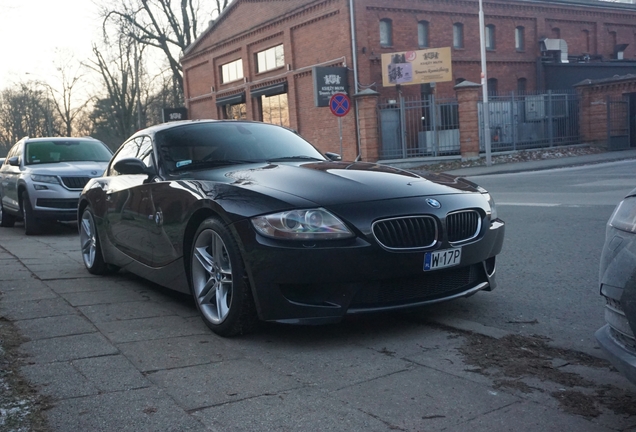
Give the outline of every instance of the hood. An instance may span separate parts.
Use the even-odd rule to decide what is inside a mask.
[[[401,198],[478,192],[475,185],[460,178],[443,174],[419,175],[406,171],[383,165],[367,163],[354,163],[325,161],[308,163],[274,163],[244,166],[239,169],[231,167],[221,170],[200,171],[189,173],[199,180],[223,181],[238,186],[268,193],[265,189],[274,190],[306,199],[321,205],[334,205],[343,203],[362,202]]]
[[[79,161],[76,162],[59,162],[47,164],[27,165],[25,168],[29,170],[31,173],[45,175],[71,176],[94,177],[98,177],[103,174],[109,162]]]

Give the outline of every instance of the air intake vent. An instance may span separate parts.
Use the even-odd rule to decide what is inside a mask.
[[[428,216],[413,216],[382,220],[374,223],[372,227],[373,234],[380,245],[389,250],[409,250],[429,248],[436,244],[438,237],[437,221],[432,217]]]
[[[458,243],[470,241],[479,235],[481,228],[481,215],[476,211],[470,210],[468,211],[462,211],[448,214],[446,219],[447,233],[449,242],[454,243]]]
[[[89,181],[89,177],[62,177],[62,181],[65,186],[70,189],[83,189],[83,188],[87,183]]]

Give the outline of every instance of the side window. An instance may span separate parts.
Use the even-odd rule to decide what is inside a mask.
[[[392,21],[389,19],[381,19],[379,25],[380,23],[380,45],[383,47],[387,47],[392,46]]]
[[[486,30],[485,34],[486,38],[486,49],[489,50],[495,50],[496,46],[495,41],[496,41],[495,36],[495,26],[491,24],[486,26]]]
[[[456,23],[454,24],[453,25],[453,47],[456,48],[464,48],[464,27],[462,23]]]
[[[429,45],[429,22],[425,21],[422,21],[418,22],[418,46],[421,48],[427,48]]]
[[[115,154],[110,163],[108,170],[108,176],[115,176],[120,175],[113,167],[117,161],[127,158],[137,158],[142,160],[146,165],[150,167],[154,166],[151,155],[152,151],[152,143],[150,138],[146,136],[142,136],[130,140],[123,144],[119,151]]]

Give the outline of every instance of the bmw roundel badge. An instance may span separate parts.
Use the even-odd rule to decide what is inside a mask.
[[[437,209],[441,208],[441,203],[435,199],[429,198],[427,198],[426,201],[427,204],[433,208]]]

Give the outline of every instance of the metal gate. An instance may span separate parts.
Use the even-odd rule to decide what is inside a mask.
[[[520,95],[513,92],[505,96],[491,96],[488,103],[489,121],[491,140],[491,149],[494,152],[508,151],[557,146],[580,143],[579,126],[579,103],[577,95],[570,91],[556,92],[548,91],[547,93],[525,94]],[[484,140],[483,102],[479,102],[478,112],[479,114],[481,151],[485,151]]]
[[[454,99],[437,99],[432,95],[425,99],[417,98],[407,98],[400,96],[398,100],[378,105],[378,115],[381,141],[380,148],[380,159],[401,159],[432,156],[455,155],[460,153],[458,101]]]
[[[626,97],[614,97],[607,95],[607,137],[609,150],[620,150],[630,148],[629,102]]]

